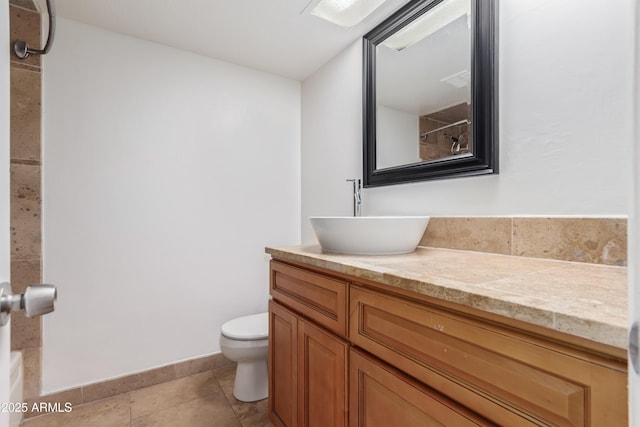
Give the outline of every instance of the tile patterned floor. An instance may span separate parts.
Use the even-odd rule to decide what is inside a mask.
[[[98,401],[73,407],[72,412],[48,414],[28,419],[21,424],[25,427],[176,427],[227,427],[265,427],[272,426],[267,414],[267,400],[250,403],[240,402],[233,397],[232,392],[236,365],[229,365],[224,367],[118,395]]]

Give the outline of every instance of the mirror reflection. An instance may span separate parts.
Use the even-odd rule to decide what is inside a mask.
[[[380,169],[457,157],[471,156],[473,152],[471,125],[471,0],[444,0],[425,13],[376,45],[376,169]]]
[[[363,187],[390,185],[420,181],[498,173],[498,85],[497,0],[410,0],[407,4],[386,19],[363,37]]]

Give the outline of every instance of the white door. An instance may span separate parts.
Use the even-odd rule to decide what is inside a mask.
[[[630,427],[640,427],[640,355],[636,354],[640,338],[640,104],[640,87],[636,91],[636,123],[635,152],[632,157],[635,161],[634,170],[635,177],[633,210],[629,228],[630,236],[629,241],[630,245],[629,303],[629,319],[631,327],[630,343],[635,336],[635,345],[636,351],[630,351],[629,375],[629,393]],[[637,56],[640,60],[640,46],[636,46]]]
[[[631,325],[640,323],[640,83],[638,79],[640,72],[640,5],[636,3],[636,12],[635,27],[636,31],[635,50],[635,80],[636,84],[634,100],[635,112],[634,110],[635,124],[634,132],[635,136],[634,153],[632,158],[635,177],[632,212],[630,224],[630,258],[629,303],[629,317]],[[634,368],[633,357],[630,357],[629,376],[629,392],[630,426],[640,427],[640,373],[640,356],[636,356],[635,361],[637,369]],[[640,339],[639,333],[634,333],[636,340]]]
[[[638,183],[640,183],[640,173],[636,172],[637,175],[636,182],[635,198],[636,196],[635,209],[636,215],[633,221],[634,224],[631,230],[635,229],[633,238],[635,241],[635,250],[633,250],[631,261],[634,264],[629,287],[629,309],[631,324],[640,324],[640,272],[638,267],[640,266],[640,255],[638,234],[640,229],[640,221],[638,217],[640,213],[640,205],[638,201],[640,197]],[[636,356],[635,361],[637,369],[633,366],[634,362],[630,360],[629,373],[629,397],[630,419],[630,426],[636,427],[640,427],[640,356]],[[636,329],[635,334],[636,340],[640,340],[640,332]],[[636,154],[635,158],[640,161],[640,157]]]
[[[6,314],[19,309],[24,309],[24,313],[29,317],[39,316],[53,311],[56,298],[56,290],[54,285],[29,285],[24,294],[13,295],[10,288],[2,285],[10,281],[10,154],[9,146],[10,132],[10,64],[9,9],[8,0],[0,0],[0,285],[0,301],[2,309],[0,316],[0,427],[10,427],[10,412],[15,409],[10,404],[10,317]]]
[[[8,0],[0,0],[0,282],[8,282],[10,277],[10,248],[9,225],[9,128],[10,106],[9,98],[10,94],[9,67],[9,11]],[[10,364],[10,324],[0,328],[0,404],[9,402]],[[0,427],[9,427],[9,413],[0,410]]]

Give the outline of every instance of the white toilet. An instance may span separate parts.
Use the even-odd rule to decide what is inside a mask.
[[[220,345],[222,353],[230,360],[237,362],[237,366],[233,394],[239,401],[251,402],[267,398],[268,392],[267,358],[268,350],[268,312],[238,318],[225,322],[221,328]]]

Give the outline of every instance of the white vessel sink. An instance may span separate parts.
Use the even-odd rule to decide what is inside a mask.
[[[361,255],[382,255],[408,253],[414,251],[425,231],[430,217],[418,216],[382,216],[372,217],[313,217],[309,218],[317,238],[323,251],[335,253]]]

